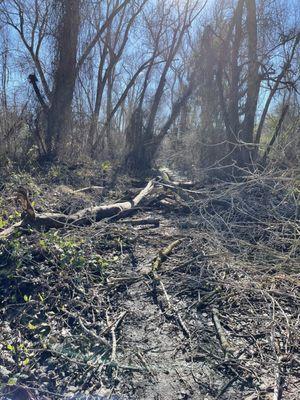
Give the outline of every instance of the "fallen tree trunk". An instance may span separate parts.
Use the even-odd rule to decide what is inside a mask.
[[[97,206],[83,209],[73,214],[68,215],[60,213],[50,213],[36,214],[33,216],[28,213],[24,216],[23,220],[0,232],[0,239],[3,238],[7,239],[20,229],[33,228],[39,230],[43,229],[47,230],[53,228],[62,228],[68,226],[87,226],[106,218],[117,216],[121,217],[124,212],[125,216],[129,210],[133,209],[146,197],[152,192],[155,186],[155,181],[151,180],[132,200],[108,205]]]

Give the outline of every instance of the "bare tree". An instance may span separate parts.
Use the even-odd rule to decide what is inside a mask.
[[[145,19],[151,40],[152,44],[153,60],[149,65],[146,71],[138,103],[126,132],[127,133],[124,166],[127,171],[134,174],[141,174],[150,169],[160,144],[191,93],[193,87],[192,83],[171,107],[171,112],[164,125],[159,128],[155,124],[165,90],[168,74],[170,73],[171,67],[187,33],[191,27],[193,22],[199,14],[203,8],[203,2],[197,1],[187,1],[182,8],[177,2],[167,4],[159,2],[157,6],[160,12],[155,11],[156,18],[151,19],[147,17]],[[148,111],[146,104],[146,95],[152,83],[150,79],[153,70],[155,57],[162,52],[163,60],[163,64],[155,91],[151,97],[151,102]],[[161,42],[164,46],[163,52],[161,48]]]
[[[255,166],[259,163],[266,119],[283,92],[296,90],[298,76],[295,69],[295,61],[299,47],[300,35],[294,22],[285,16],[279,0],[272,0],[272,8],[267,0],[214,0],[205,17],[198,18],[206,0],[187,0],[183,2],[176,0],[107,0],[103,1],[3,0],[0,4],[0,26],[5,26],[8,33],[6,48],[15,45],[18,52],[9,53],[10,65],[3,45],[2,62],[2,108],[10,110],[7,81],[12,63],[17,82],[27,82],[27,76],[31,85],[27,85],[29,97],[25,94],[18,99],[22,107],[27,100],[32,115],[26,115],[26,128],[36,141],[39,153],[47,160],[71,157],[82,148],[80,156],[87,155],[94,159],[112,159],[121,156],[124,169],[133,174],[150,170],[159,149],[170,141],[165,139],[169,132],[193,130],[199,151],[199,158],[204,154],[219,167],[226,164],[237,170]],[[279,129],[268,149],[278,138],[283,129]]]
[[[293,40],[293,44],[289,51],[284,50],[285,62],[275,81],[270,73],[274,68],[270,67],[266,61],[266,54],[275,50],[269,49],[262,46],[258,49],[258,35],[259,21],[256,0],[238,0],[230,19],[225,27],[225,35],[216,27],[210,27],[215,38],[213,51],[215,55],[216,77],[220,107],[226,132],[229,154],[227,160],[241,168],[246,167],[252,168],[257,160],[258,148],[264,123],[271,101],[288,70],[294,57],[299,41],[299,34],[292,34],[277,43],[276,50],[278,55],[278,48]],[[258,101],[264,82],[269,86],[274,82],[269,92],[268,98],[258,123],[257,133],[255,131],[258,115]],[[290,83],[286,81],[284,86],[291,87]],[[260,32],[266,36],[269,32]]]
[[[71,112],[72,101],[76,82],[80,69],[117,14],[128,4],[130,0],[116,1],[106,19],[100,23],[95,24],[93,33],[82,47],[82,51],[78,52],[78,40],[80,33],[80,16],[82,3],[80,0],[60,1],[54,3],[49,0],[44,3],[37,0],[14,1],[3,1],[1,5],[2,20],[16,31],[33,62],[36,72],[30,75],[30,81],[40,104],[46,115],[46,125],[44,137],[45,143],[43,147],[46,152],[46,159],[55,159],[59,154],[63,154],[62,148],[67,139],[67,134],[70,128]],[[45,72],[45,55],[41,51],[42,45],[49,42],[49,32],[57,38],[56,47],[57,61],[51,60],[56,66],[53,71]],[[60,14],[58,27],[53,30],[53,16],[58,14]],[[42,85],[42,90],[39,89],[37,76]],[[51,30],[49,27],[51,19]]]
[[[112,112],[116,112],[115,108],[112,103],[112,95],[115,78],[116,67],[120,60],[126,48],[128,42],[130,31],[134,24],[136,19],[141,12],[148,0],[144,0],[139,3],[134,4],[129,7],[124,7],[118,16],[118,21],[116,21],[116,29],[112,33],[112,26],[108,27],[105,35],[101,38],[100,57],[97,74],[97,81],[96,96],[94,108],[92,115],[89,136],[89,140],[92,151],[92,154],[95,153],[95,140],[104,142],[102,141],[106,138],[109,142],[110,136],[110,129],[109,129],[112,118]],[[98,129],[99,116],[105,89],[107,90],[106,103],[106,122],[103,130],[100,131],[100,137],[96,137],[97,127]],[[107,12],[109,12],[109,3],[107,7]],[[119,109],[121,104],[117,104]]]

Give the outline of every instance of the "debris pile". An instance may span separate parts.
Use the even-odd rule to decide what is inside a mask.
[[[60,212],[58,201],[51,211],[40,209],[39,203],[44,195],[33,193],[29,198],[35,209],[34,218],[24,212],[2,228],[0,250],[0,318],[2,328],[0,334],[0,375],[6,399],[13,399],[17,392],[23,390],[28,399],[54,399],[93,395],[106,398],[131,399],[269,399],[297,399],[300,361],[298,356],[299,348],[299,190],[291,177],[268,175],[252,175],[246,179],[203,186],[189,182],[174,182],[163,176],[151,180],[139,189],[132,189],[117,201],[106,201],[99,205],[96,191],[88,196],[83,209],[68,214]],[[46,202],[50,205],[55,189],[50,188]],[[4,190],[1,199],[2,204],[11,195]],[[73,217],[80,214],[85,223]],[[114,210],[103,216],[102,211]]]

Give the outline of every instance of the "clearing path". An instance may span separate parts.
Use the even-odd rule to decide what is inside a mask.
[[[215,202],[199,206],[195,212],[195,196],[191,203],[182,204],[193,191],[170,195],[167,201],[156,194],[156,200],[139,209],[138,215],[126,219],[102,221],[83,227],[67,227],[46,232],[33,230],[25,235],[17,235],[2,243],[0,251],[1,321],[0,345],[1,349],[1,380],[8,385],[3,390],[14,399],[19,394],[25,399],[57,399],[93,395],[99,398],[156,400],[183,399],[207,400],[218,399],[279,399],[296,400],[298,395],[297,374],[299,370],[298,346],[299,274],[296,269],[299,249],[294,241],[286,245],[288,254],[266,240],[267,229],[261,222],[239,217],[242,197],[231,200],[231,209],[227,207],[228,186],[215,194]],[[216,220],[229,225],[230,234],[226,240],[213,227]],[[280,222],[277,214],[276,238],[282,231],[278,227]],[[252,237],[259,234],[262,240],[251,241],[247,233]],[[298,223],[290,222],[289,229]],[[247,213],[252,203],[247,203]]]

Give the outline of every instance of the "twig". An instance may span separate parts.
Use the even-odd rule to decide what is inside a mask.
[[[106,315],[106,316],[108,328],[110,330],[112,338],[112,344],[111,361],[113,364],[116,360],[117,343],[116,336],[116,330],[119,324],[120,324],[127,312],[125,311],[124,310],[114,322],[111,322],[109,317],[107,312]]]
[[[137,352],[136,355],[137,357],[144,367],[153,378],[154,378],[154,374],[151,371],[151,370],[147,364],[144,358],[140,352]]]
[[[274,391],[273,400],[280,400],[282,399],[283,389],[283,384],[284,380],[280,370],[280,363],[277,363],[275,373],[275,380]]]
[[[124,312],[121,312],[118,318],[114,321],[110,322],[106,328],[101,332],[101,335],[104,335],[108,333],[111,329],[113,327],[117,328],[127,313],[127,311],[122,311]]]
[[[129,224],[133,226],[144,225],[152,225],[155,227],[159,227],[160,220],[158,219],[134,219],[130,220],[125,220],[119,221],[123,224]]]
[[[234,382],[238,379],[238,376],[235,376],[231,379],[224,385],[223,386],[220,390],[218,394],[215,399],[215,400],[219,400],[228,389],[229,388],[231,387]]]
[[[189,331],[181,316],[177,310],[175,308],[174,310],[175,312],[179,323],[183,331],[188,338],[192,337],[191,336]]]
[[[215,328],[217,332],[218,337],[220,341],[221,346],[226,356],[228,353],[232,353],[232,349],[227,339],[219,318],[219,312],[217,308],[212,308],[213,320]]]
[[[107,311],[106,313],[107,325],[111,325],[110,328],[112,339],[112,347],[111,356],[110,360],[112,364],[113,363],[116,361],[116,353],[117,343],[116,339],[115,328],[114,324],[111,324]]]
[[[178,246],[182,241],[182,239],[178,239],[173,242],[162,250],[161,250],[157,256],[154,260],[152,264],[152,269],[151,267],[152,273],[154,273],[160,268],[162,264],[172,252],[174,248]]]
[[[111,347],[110,343],[105,339],[102,336],[102,334],[98,335],[92,331],[93,330],[87,328],[84,324],[81,317],[80,316],[65,309],[64,308],[64,312],[74,318],[77,319],[80,325],[83,330],[88,336],[96,341],[100,342],[103,345],[109,348]]]

